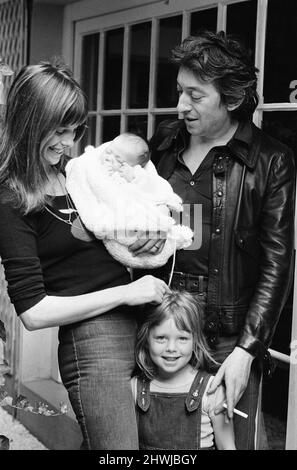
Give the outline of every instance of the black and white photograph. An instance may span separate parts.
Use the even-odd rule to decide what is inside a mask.
[[[46,463],[43,451],[71,451],[71,461],[85,463],[134,469],[145,465],[196,466],[219,454],[201,454],[201,450],[278,451],[297,450],[297,287],[295,283],[295,241],[297,124],[297,0],[0,0],[0,450],[21,451],[22,458],[38,456]],[[21,455],[8,453],[5,460]],[[238,455],[227,453],[229,461]],[[63,454],[51,452],[49,458]]]

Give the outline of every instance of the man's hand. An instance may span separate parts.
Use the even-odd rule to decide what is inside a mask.
[[[252,355],[245,350],[239,347],[235,347],[234,349],[222,364],[215,377],[208,391],[208,394],[214,393],[216,390],[219,384],[224,384],[226,389],[227,412],[228,418],[233,419],[233,410],[244,392],[248,382],[252,362],[254,358]],[[216,414],[221,412],[223,409],[222,403],[215,411]]]
[[[159,254],[162,250],[164,246],[166,239],[166,233],[161,232],[157,232],[153,234],[146,234],[146,232],[139,231],[137,234],[137,240],[133,244],[129,246],[129,251],[135,256],[139,255],[140,253]],[[154,235],[152,239],[147,237]]]

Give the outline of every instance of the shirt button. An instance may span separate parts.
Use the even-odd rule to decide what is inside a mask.
[[[214,268],[213,272],[216,274],[220,273],[218,272],[220,271],[216,268]]]
[[[195,182],[194,181],[190,181],[190,185],[193,186],[194,186]]]
[[[217,194],[220,198],[221,197],[223,196],[223,192],[222,191],[218,191]]]
[[[218,228],[214,231],[218,234],[222,233],[221,232],[221,230],[222,229]]]

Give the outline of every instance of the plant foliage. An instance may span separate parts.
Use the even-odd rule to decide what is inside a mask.
[[[33,405],[30,403],[26,396],[22,395],[17,396],[15,400],[9,395],[5,389],[5,375],[8,371],[8,368],[4,365],[0,363],[0,406],[4,407],[7,406],[16,409],[40,415],[49,417],[60,416],[66,414],[68,410],[67,403],[61,402],[58,410],[53,410],[45,403],[40,402]],[[8,438],[4,435],[0,435],[0,450],[9,450],[10,443]],[[6,343],[6,333],[4,324],[0,319],[0,340]]]

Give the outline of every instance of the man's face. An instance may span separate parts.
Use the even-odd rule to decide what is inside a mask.
[[[179,99],[177,107],[178,112],[183,116],[188,131],[192,136],[197,136],[203,139],[208,139],[212,140],[220,136],[229,129],[231,120],[230,113],[228,107],[222,103],[220,95],[215,87],[212,83],[207,83],[197,79],[193,73],[189,70],[184,68],[180,68],[177,79],[177,88],[179,95]]]

